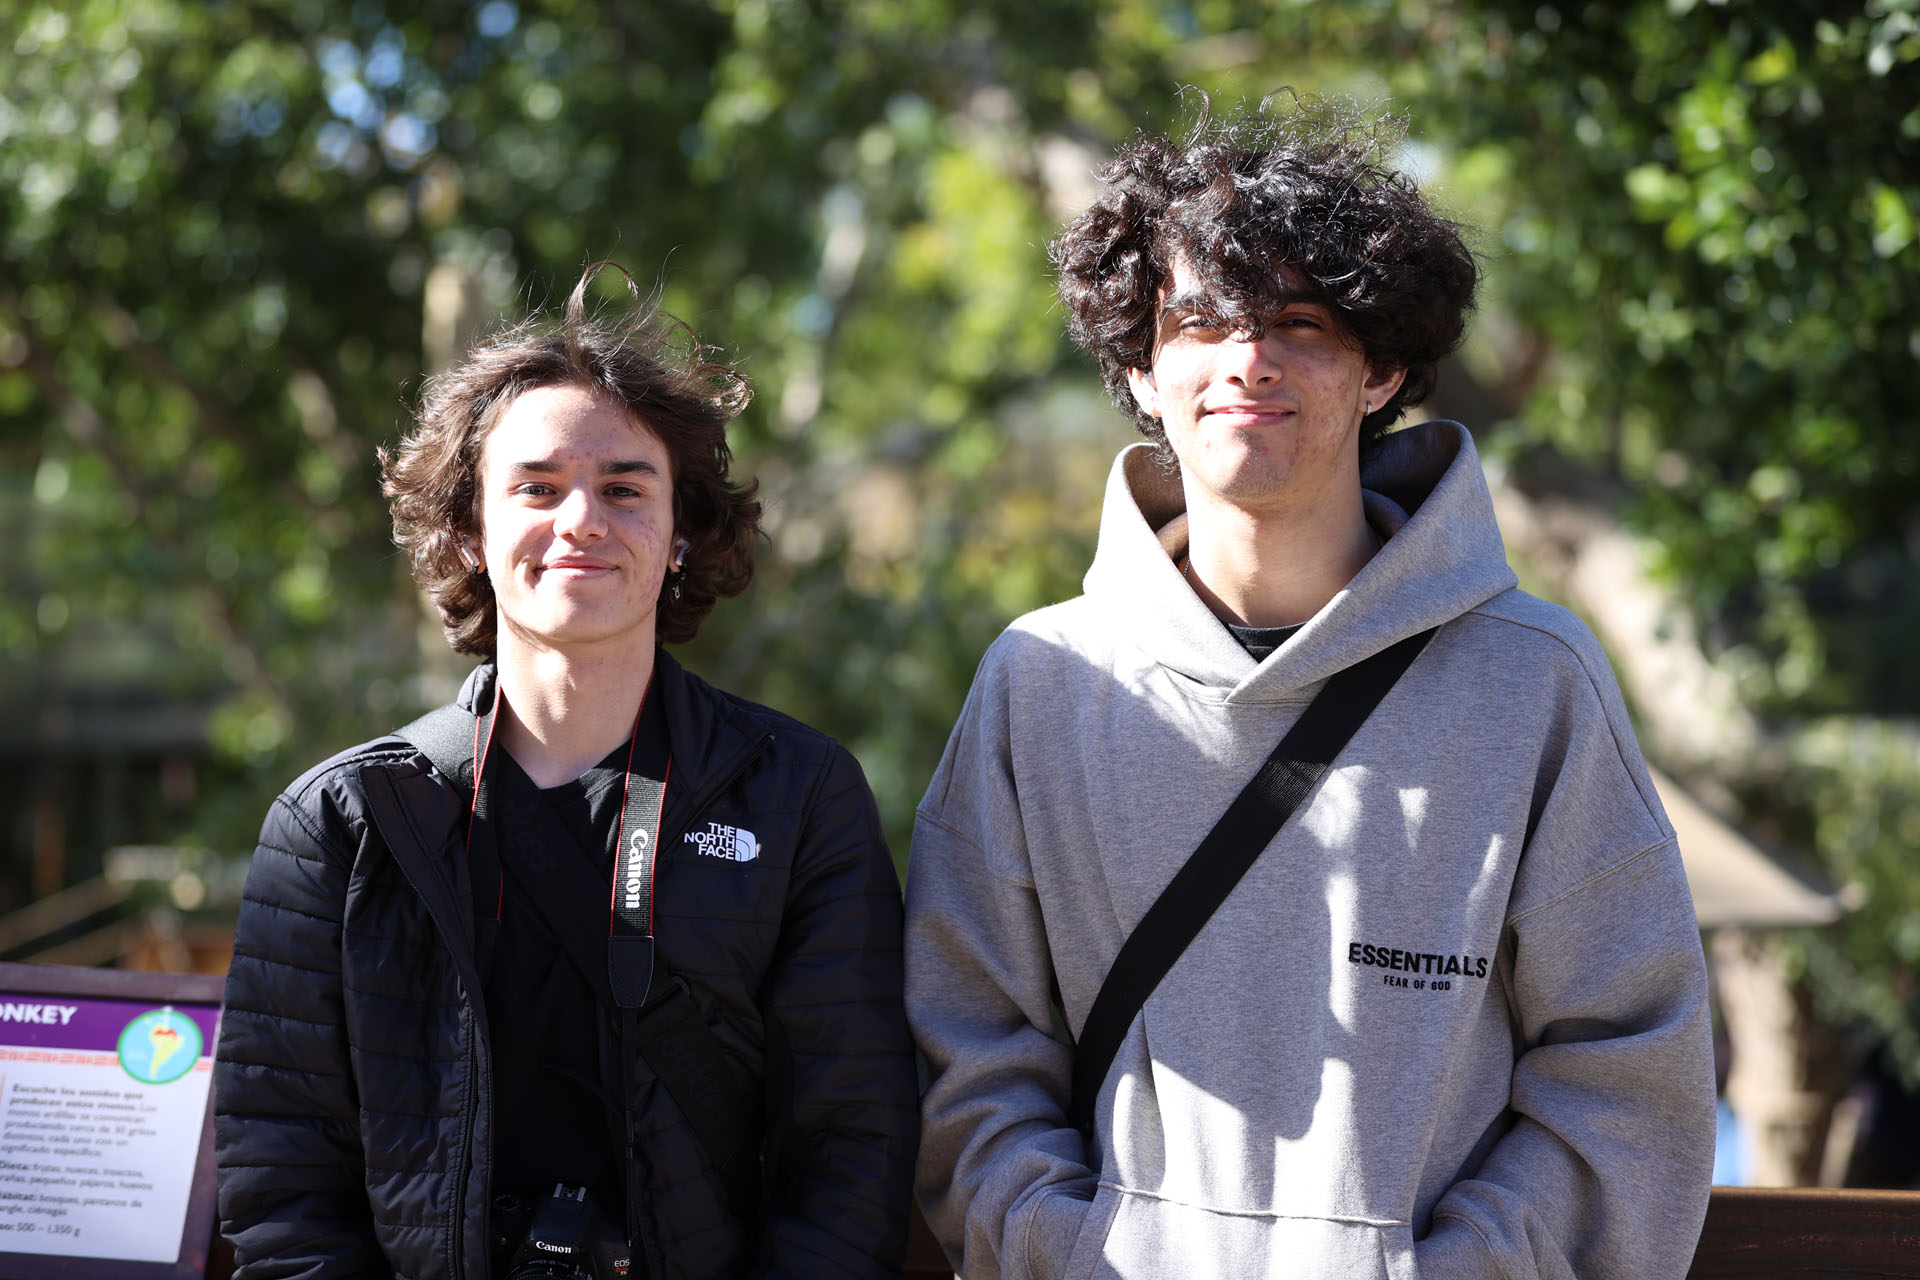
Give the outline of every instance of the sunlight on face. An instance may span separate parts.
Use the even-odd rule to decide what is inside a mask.
[[[655,607],[668,562],[674,530],[670,455],[660,439],[609,398],[581,386],[535,388],[518,396],[504,410],[484,443],[480,469],[482,547],[497,606],[501,644],[551,649],[598,645],[653,647]]]

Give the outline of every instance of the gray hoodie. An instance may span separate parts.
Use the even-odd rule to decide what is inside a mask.
[[[928,1220],[966,1280],[1039,1277],[1631,1278],[1684,1276],[1704,1215],[1715,1126],[1704,963],[1675,840],[1648,778],[1604,654],[1577,618],[1515,589],[1471,438],[1455,423],[1429,423],[1388,436],[1364,468],[1367,517],[1386,542],[1369,564],[1289,641],[1257,664],[1188,588],[1159,536],[1181,507],[1179,484],[1139,445],[1116,460],[1085,595],[1018,620],[989,650],[917,818],[908,883],[908,1005],[931,1070],[917,1183]],[[1404,637],[1438,625],[1438,634],[1161,984],[1131,1028],[1098,1099],[1090,1144],[1065,1123],[1071,1045],[1123,940],[1328,676]]]

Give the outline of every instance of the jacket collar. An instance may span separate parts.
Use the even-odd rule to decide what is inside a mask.
[[[663,697],[677,783],[672,789],[672,803],[663,828],[677,832],[712,799],[714,792],[728,784],[771,741],[771,730],[740,703],[688,671],[663,650],[656,650],[656,677]]]
[[[705,807],[713,792],[731,780],[771,737],[770,729],[738,702],[687,670],[662,648],[655,649],[655,679],[664,707],[672,756],[673,779],[670,785],[670,807],[662,831],[679,830],[692,812]],[[485,661],[469,674],[454,702],[474,715],[491,705],[498,673],[493,661]]]

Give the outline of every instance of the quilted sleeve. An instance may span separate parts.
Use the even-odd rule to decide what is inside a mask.
[[[767,1005],[791,1053],[794,1166],[785,1180],[787,1192],[768,1223],[758,1276],[839,1278],[897,1276],[904,1250],[917,1136],[917,1077],[904,1012],[901,945],[903,901],[871,793],[853,756],[835,747],[807,805],[777,958],[767,984]]]
[[[358,1093],[350,1067],[342,1000],[341,939],[346,887],[363,824],[350,823],[322,786],[296,787],[276,800],[264,822],[239,911],[215,1071],[215,1122],[221,1227],[236,1248],[236,1279],[389,1275],[391,1267],[375,1240],[358,1131]]]

